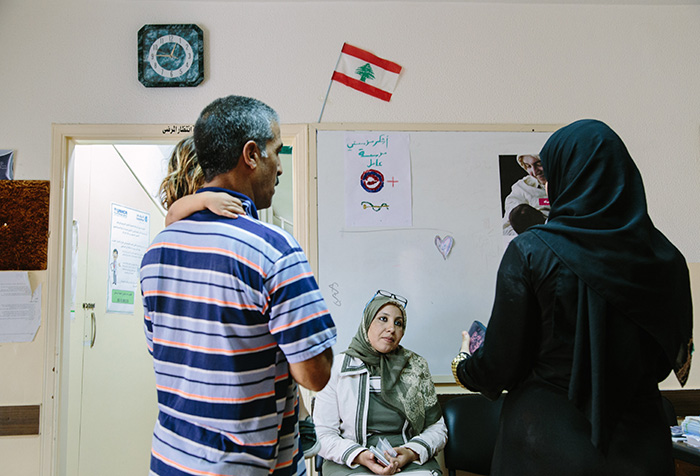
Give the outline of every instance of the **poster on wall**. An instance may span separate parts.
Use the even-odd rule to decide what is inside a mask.
[[[0,149],[0,180],[13,180],[13,160],[14,150],[8,150]]]
[[[501,205],[503,236],[506,244],[516,236],[532,226],[546,223],[549,214],[550,204],[545,187],[546,181],[538,152],[528,152],[519,154],[499,154],[499,165],[501,184]]]
[[[28,272],[24,271],[0,272],[0,343],[32,342],[41,323],[41,285],[40,283],[32,293]]]
[[[150,242],[150,217],[149,213],[112,203],[111,208],[111,222],[108,264],[108,280],[107,313],[124,313],[133,314],[135,297],[139,289],[140,265],[143,257]]]
[[[405,133],[367,132],[345,134],[345,214],[347,227],[412,227],[411,177],[411,168],[409,144],[409,135]]]

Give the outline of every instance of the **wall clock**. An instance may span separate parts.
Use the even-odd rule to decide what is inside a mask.
[[[196,24],[146,24],[138,31],[138,79],[145,87],[191,87],[196,86],[204,80],[203,53],[203,32]]]

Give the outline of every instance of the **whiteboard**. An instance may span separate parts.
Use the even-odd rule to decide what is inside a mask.
[[[401,344],[426,358],[436,381],[451,375],[450,362],[459,350],[462,330],[466,330],[475,319],[487,324],[493,303],[496,273],[506,244],[502,231],[499,155],[538,153],[556,126],[541,126],[538,131],[420,130],[373,129],[316,130],[317,242],[318,283],[338,329],[337,353],[345,350],[358,328],[364,307],[379,288],[404,296],[408,299],[406,332]],[[385,134],[408,131],[411,175],[412,226],[395,228],[373,227],[346,227],[345,216],[344,154],[346,137],[358,131]],[[445,259],[436,246],[436,235],[443,239],[448,235],[453,237],[454,245]]]

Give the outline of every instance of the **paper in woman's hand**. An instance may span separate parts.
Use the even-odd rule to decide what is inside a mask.
[[[394,457],[398,456],[397,452],[393,448],[386,439],[380,437],[376,447],[372,445],[369,449],[374,455],[377,461],[384,466],[389,466],[390,462],[385,458],[385,452],[391,456]]]
[[[396,451],[394,449],[385,438],[381,437],[380,436],[378,443],[377,442],[377,447],[382,453],[386,452],[388,454],[392,457],[397,457],[398,455]]]
[[[469,353],[473,355],[481,346],[483,342],[485,336],[486,328],[482,323],[478,321],[474,321],[468,332],[470,337],[469,346]]]
[[[386,458],[383,453],[378,450],[375,446],[371,446],[369,449],[373,454],[374,455],[377,462],[383,466],[389,466],[389,462]]]

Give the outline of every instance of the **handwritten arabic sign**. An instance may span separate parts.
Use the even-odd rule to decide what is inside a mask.
[[[162,132],[163,135],[184,134],[190,134],[193,130],[194,125],[188,124],[186,125],[170,125],[163,129]]]
[[[365,133],[346,133],[345,138],[345,222],[347,227],[412,227],[411,183],[409,141],[409,135],[405,133],[367,132]]]

